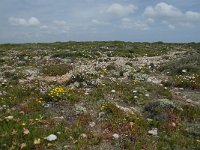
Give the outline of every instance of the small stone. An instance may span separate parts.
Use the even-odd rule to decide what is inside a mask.
[[[190,103],[194,102],[190,99],[187,99],[186,102]]]
[[[50,104],[43,104],[44,109],[45,108],[49,108],[50,106]]]
[[[11,116],[8,116],[4,118],[7,120],[11,120],[15,117]]]
[[[110,92],[114,93],[117,91],[113,90]]]
[[[172,122],[172,126],[175,127],[176,125],[176,123]]]
[[[89,95],[89,93],[87,92],[85,92],[85,95]]]
[[[111,136],[116,140],[119,139],[119,134],[116,133]]]
[[[83,132],[80,136],[80,139],[86,139],[87,137],[88,136],[84,133]]]
[[[80,105],[76,104],[75,106],[76,112],[76,114],[87,113],[87,112],[86,108]]]
[[[176,92],[174,93],[178,96],[181,95],[181,92]]]
[[[137,90],[133,90],[133,93],[138,93],[138,91]]]
[[[89,125],[91,127],[93,127],[97,124],[94,122],[90,122]]]
[[[189,96],[185,95],[183,97],[184,99],[188,99],[186,98]]]
[[[26,113],[23,111],[18,112],[23,115]]]
[[[152,122],[153,120],[154,119],[147,118],[148,123],[149,122]]]
[[[57,136],[53,134],[49,135],[48,137],[44,138],[49,141],[53,141],[57,140]]]
[[[54,117],[55,121],[58,122],[62,121],[64,118],[63,116],[59,117]]]
[[[105,75],[100,75],[101,78],[105,77],[103,76]]]
[[[80,83],[76,81],[75,83],[74,81],[74,86],[78,88],[79,86],[80,88]]]
[[[182,72],[185,73],[188,71],[185,69],[183,69]]]
[[[72,147],[68,145],[65,145],[64,148],[66,149],[70,149]]]
[[[157,136],[158,132],[157,128],[153,128],[153,129],[148,131],[148,134],[155,136]]]
[[[104,117],[105,116],[105,112],[100,112],[98,118],[99,119]]]

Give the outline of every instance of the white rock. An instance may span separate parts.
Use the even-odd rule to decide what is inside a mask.
[[[76,81],[75,83],[74,81],[74,86],[77,87],[81,86],[80,85],[80,83]]]
[[[176,125],[176,123],[173,122],[172,125],[174,128]]]
[[[158,132],[157,128],[153,128],[153,129],[148,131],[148,134],[155,136],[157,136]]]
[[[86,139],[87,137],[88,136],[84,133],[83,132],[80,136],[81,139]]]
[[[53,134],[50,134],[49,136],[45,138],[45,139],[49,141],[53,141],[57,140],[57,136]]]
[[[91,127],[93,127],[97,124],[94,122],[90,122],[89,125]]]
[[[194,102],[190,99],[187,99],[186,102],[190,103]]]
[[[133,93],[137,93],[138,91],[137,90],[133,90]]]
[[[116,134],[116,133],[112,135],[113,138],[117,140],[118,138],[119,140],[119,134]]]
[[[100,75],[101,78],[105,77],[103,76],[105,75]]]
[[[110,92],[114,93],[117,91],[113,90]]]
[[[49,108],[50,106],[51,105],[47,103],[43,103],[45,104],[42,104],[44,108]]]
[[[7,108],[7,105],[4,105],[1,107],[6,108]]]
[[[105,112],[100,112],[98,118],[99,119],[103,118],[105,116]]]
[[[152,122],[153,120],[154,119],[147,118],[148,123],[149,122]]]
[[[7,120],[11,120],[15,117],[11,116],[8,116],[4,118]]]
[[[80,105],[76,104],[75,103],[76,114],[84,113],[88,113],[87,112],[86,108]]]
[[[183,69],[182,72],[185,73],[188,71],[185,69]]]

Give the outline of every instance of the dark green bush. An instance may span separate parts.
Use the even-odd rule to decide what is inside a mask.
[[[52,76],[63,75],[67,73],[73,69],[73,67],[71,65],[67,64],[59,64],[55,65],[51,65],[47,66],[45,68],[44,67],[42,71],[45,75]]]

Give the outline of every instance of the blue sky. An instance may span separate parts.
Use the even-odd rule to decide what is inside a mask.
[[[34,42],[43,42],[66,41],[85,41],[108,40],[137,41],[146,41],[150,42],[154,41],[177,42],[200,42],[200,0],[164,0],[162,1],[156,0],[82,0],[0,0],[0,43],[9,43],[13,42],[17,43]]]

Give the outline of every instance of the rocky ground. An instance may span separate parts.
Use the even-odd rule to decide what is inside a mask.
[[[178,44],[158,42],[154,43],[137,43],[114,41],[112,42],[82,42],[19,44],[6,44],[0,45],[0,149],[87,149],[91,150],[96,149],[110,150],[123,149],[192,149],[200,149],[200,44],[196,43]]]

